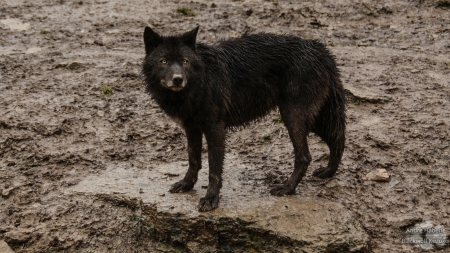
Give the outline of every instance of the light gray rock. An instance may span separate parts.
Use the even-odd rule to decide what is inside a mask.
[[[390,177],[386,169],[377,169],[375,170],[370,172],[363,178],[366,180],[375,181],[379,181],[388,182],[390,179]]]
[[[362,86],[358,86],[351,84],[345,84],[344,88],[346,89],[347,94],[356,99],[364,102],[375,103],[384,103],[388,102],[392,100],[392,97],[388,95],[384,94],[378,92]]]
[[[25,54],[36,54],[42,51],[42,48],[36,47],[32,47],[28,48],[25,52]]]
[[[207,184],[207,168],[200,171],[199,179],[193,191],[187,193],[175,194],[167,192],[171,184],[181,179],[184,175],[180,171],[183,162],[168,164],[152,165],[153,170],[139,170],[129,167],[110,167],[104,173],[87,178],[68,190],[66,194],[94,195],[110,201],[123,203],[134,208],[141,208],[143,221],[143,232],[150,240],[156,240],[181,247],[190,252],[201,252],[224,251],[231,252],[250,251],[280,252],[291,250],[302,252],[359,252],[368,248],[368,236],[350,211],[343,207],[340,203],[318,198],[304,198],[300,195],[280,197],[271,196],[265,187],[247,183],[240,178],[239,170],[244,170],[245,166],[235,158],[226,159],[232,161],[233,166],[225,165],[229,170],[224,171],[224,184],[221,191],[220,207],[214,211],[203,213],[197,212],[197,202],[207,192],[203,186]],[[166,174],[175,175],[170,177]]]
[[[8,242],[17,243],[24,243],[31,239],[31,236],[29,235],[29,231],[13,230],[11,231],[10,231],[5,234],[5,238],[6,238]]]
[[[0,252],[3,253],[14,253],[14,252],[6,242],[2,240],[0,240]]]
[[[0,20],[0,24],[4,27],[5,27],[13,31],[23,31],[27,30],[30,26],[30,24],[28,23],[24,23],[22,20],[14,18],[6,18],[8,19],[4,19]]]
[[[12,187],[2,190],[2,193],[1,193],[4,198],[8,197],[15,188],[16,187]]]

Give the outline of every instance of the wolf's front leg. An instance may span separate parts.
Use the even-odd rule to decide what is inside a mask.
[[[225,148],[225,141],[226,131],[225,126],[223,122],[206,127],[204,131],[208,147],[209,176],[209,182],[207,191],[206,196],[200,199],[198,208],[200,212],[209,211],[218,208],[220,188],[222,187],[222,177],[223,164]]]
[[[199,127],[191,126],[186,126],[185,129],[188,142],[188,146],[189,166],[188,170],[184,178],[180,181],[172,185],[169,191],[173,193],[190,191],[194,186],[197,181],[198,177],[198,172],[201,168],[201,159],[202,137],[202,132]]]

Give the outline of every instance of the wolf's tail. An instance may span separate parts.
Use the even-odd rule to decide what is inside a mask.
[[[336,68],[331,78],[331,83],[328,97],[318,116],[315,121],[314,132],[322,138],[327,144],[330,150],[329,162],[327,168],[323,168],[318,170],[313,173],[316,176],[323,178],[333,177],[336,172],[342,157],[344,151],[345,145],[346,116],[345,99],[345,92],[339,76],[339,72]]]

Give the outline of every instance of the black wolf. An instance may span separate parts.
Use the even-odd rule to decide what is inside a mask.
[[[218,207],[220,189],[222,185],[222,174],[227,128],[242,125],[264,116],[270,111],[278,106],[282,118],[293,144],[295,156],[294,170],[287,182],[271,189],[272,195],[285,195],[294,194],[296,187],[304,175],[311,160],[307,142],[308,133],[312,131],[323,139],[330,148],[330,156],[328,167],[314,170],[313,175],[320,178],[329,178],[335,175],[344,150],[346,121],[345,108],[345,96],[339,73],[334,58],[322,43],[312,40],[305,40],[292,36],[282,36],[263,33],[259,34],[246,34],[239,38],[221,41],[211,45],[196,43],[198,28],[181,35],[171,36],[161,36],[147,26],[144,33],[146,56],[143,63],[143,72],[148,91],[163,110],[183,127],[186,133],[188,146],[189,167],[184,179],[172,185],[170,192],[185,192],[192,189],[197,180],[198,172],[201,168],[201,157],[202,137],[204,133],[208,145],[209,181],[206,196],[200,199],[198,211],[208,211]]]

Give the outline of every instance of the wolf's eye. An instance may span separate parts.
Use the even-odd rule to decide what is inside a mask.
[[[161,62],[163,64],[167,64],[167,61],[164,59],[162,59]]]
[[[186,60],[185,58],[182,62],[184,63],[182,64],[187,64],[188,62],[187,58]]]

